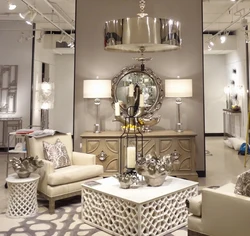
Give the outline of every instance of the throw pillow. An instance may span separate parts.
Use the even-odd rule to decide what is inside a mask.
[[[65,145],[59,140],[61,139],[57,139],[55,143],[56,144],[53,144],[43,141],[43,145],[45,157],[45,160],[51,161],[53,164],[55,169],[71,165],[69,156],[68,155]]]
[[[234,193],[241,195],[248,196],[250,197],[250,170],[249,170],[245,172],[244,172],[237,177],[237,181],[235,187]]]
[[[230,148],[234,149],[233,148],[233,146],[232,142],[231,142],[228,140],[224,140],[224,144]]]
[[[228,139],[232,144],[234,149],[238,151],[239,151],[240,147],[242,144],[242,143],[247,142],[245,140],[238,138],[228,138]]]

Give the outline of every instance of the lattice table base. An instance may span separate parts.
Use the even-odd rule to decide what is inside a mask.
[[[8,184],[9,194],[6,216],[14,218],[19,217],[26,217],[34,215],[37,213],[38,206],[37,201],[37,187],[39,179],[39,175],[33,174],[33,176],[28,178],[23,179],[15,178],[10,178],[14,176],[13,175],[8,177],[6,180]]]
[[[85,223],[92,225],[113,235],[122,236],[140,236],[144,235],[151,236],[157,236],[164,235],[184,226],[187,224],[188,211],[185,203],[186,199],[197,195],[198,191],[198,186],[193,186],[164,196],[141,204],[135,203],[119,198],[91,189],[82,187],[82,218]]]

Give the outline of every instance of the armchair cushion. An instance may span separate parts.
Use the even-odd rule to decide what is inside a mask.
[[[188,200],[189,204],[189,212],[196,216],[201,217],[202,211],[202,195],[200,194],[196,196],[191,198]]]
[[[103,166],[99,165],[87,165],[83,166],[79,165],[72,165],[63,168],[57,169],[56,168],[55,172],[49,174],[48,177],[48,185],[53,186],[68,184],[92,178],[98,176],[102,175],[103,171]]]
[[[72,155],[72,165],[95,165],[96,163],[96,156],[94,154],[90,154],[78,152],[73,152]]]
[[[59,138],[58,138],[55,143],[56,144],[52,144],[45,141],[43,141],[44,155],[45,153],[44,158],[49,161],[53,162],[54,167],[55,169],[60,168],[71,165],[70,161],[65,145],[61,142]]]

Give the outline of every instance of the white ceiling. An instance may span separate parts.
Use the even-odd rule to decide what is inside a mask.
[[[238,0],[234,2],[230,0],[203,0],[203,15],[204,21],[203,25],[204,31],[210,33],[216,31],[224,30],[226,28],[231,31],[241,28],[241,17],[249,12],[250,12],[250,0]],[[63,15],[70,22],[74,25],[75,13],[75,0],[23,0],[30,3],[46,16],[61,27],[65,29],[70,29],[70,26],[60,17],[55,13],[57,12],[52,13],[52,9],[48,6],[46,2],[48,2],[55,7],[55,9]],[[27,7],[25,3],[21,0],[12,0],[10,1],[18,6],[14,11],[9,11],[8,8],[7,0],[0,0],[0,20],[21,20],[18,13],[27,11]],[[35,23],[41,23],[48,22],[41,17],[37,16],[35,19]],[[43,26],[46,28],[54,28],[51,24],[47,24]],[[246,15],[246,19],[250,20],[250,16]],[[134,0],[138,1],[139,4],[139,0]]]
[[[250,24],[250,0],[238,0],[234,1],[228,0],[203,0],[203,31],[211,35],[222,32],[227,31],[234,31],[238,29],[243,28],[241,22],[244,17]],[[23,20],[17,15],[21,12],[23,13],[27,11],[27,3],[29,3],[33,6],[46,17],[59,27],[59,29],[70,30],[74,30],[75,20],[75,0],[9,0],[13,3],[17,5],[17,8],[13,11],[8,10],[8,0],[0,0],[0,21],[19,20]],[[40,24],[40,28],[47,30],[56,30],[56,27],[54,26],[42,17],[38,15],[35,18],[34,22]],[[54,12],[53,9],[48,5],[52,5],[54,8]],[[140,0],[132,0],[134,1],[138,1],[138,5]],[[20,31],[23,29],[19,29]]]
[[[17,5],[16,9],[12,11],[8,10],[8,5],[7,0],[0,0],[0,21],[13,20],[23,20],[19,16],[19,12],[23,13],[28,11],[27,4],[23,3],[25,2],[29,3],[33,6],[46,17],[49,19],[61,28],[71,30],[75,24],[75,0],[23,0],[25,1],[19,0],[10,0],[10,2]],[[36,23],[42,23],[43,29],[55,29],[55,27],[41,16],[42,15],[37,14],[34,21]],[[47,4],[48,3],[54,7],[53,9]],[[61,16],[56,13],[58,12]]]
[[[250,13],[249,16],[250,10],[250,0],[238,0],[234,1],[228,0],[203,0],[203,25],[204,31],[205,31],[209,33],[215,31],[220,31],[225,29],[228,31],[233,31],[238,29],[241,28],[241,19],[246,18],[250,23]]]

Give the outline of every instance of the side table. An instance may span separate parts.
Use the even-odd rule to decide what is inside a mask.
[[[17,173],[9,175],[6,179],[6,181],[8,185],[9,192],[9,196],[7,206],[6,216],[13,218],[22,217],[26,217],[35,215],[37,212],[38,207],[37,198],[37,189],[38,183],[40,176],[37,174],[33,173],[27,178],[19,178],[17,174],[15,174]]]

